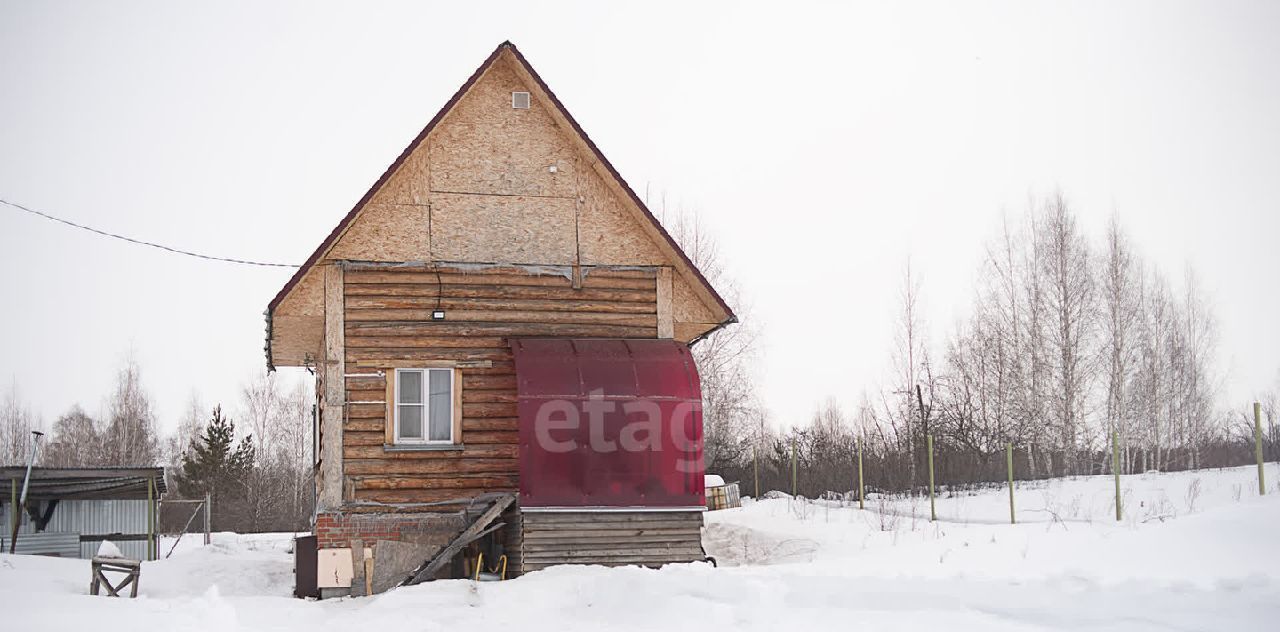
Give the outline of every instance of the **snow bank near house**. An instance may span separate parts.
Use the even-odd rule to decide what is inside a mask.
[[[1149,629],[1270,630],[1280,618],[1280,542],[1272,534],[1280,519],[1280,492],[1260,499],[1248,467],[1197,474],[1141,475],[1123,479],[1134,515],[1119,523],[1106,519],[1109,477],[1056,480],[1019,492],[1022,525],[1007,525],[1007,496],[1001,489],[939,501],[939,512],[947,521],[929,524],[927,502],[888,501],[861,512],[847,503],[773,499],[708,514],[704,546],[722,563],[676,565],[657,570],[636,568],[556,567],[514,581],[478,584],[464,580],[429,583],[370,598],[314,602],[291,599],[290,534],[215,534],[211,546],[202,546],[201,536],[186,536],[170,559],[144,563],[138,600],[88,597],[89,561],[0,555],[0,609],[6,613],[6,629],[264,630],[520,628],[530,630],[660,629],[664,630],[845,628],[887,630],[1145,630]],[[1196,478],[1201,492],[1190,509],[1185,496]],[[1044,508],[1062,519],[1045,518]]]

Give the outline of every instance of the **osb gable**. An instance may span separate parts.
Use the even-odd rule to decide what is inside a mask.
[[[677,338],[688,339],[734,317],[730,309],[688,260],[515,48],[508,42],[499,46],[340,223],[269,305],[274,324],[286,322],[296,314],[319,314],[323,305],[310,271],[322,258],[393,261],[473,261],[497,263],[567,263],[571,256],[584,265],[672,265],[677,272],[673,293]],[[311,347],[311,332],[272,331],[272,339],[291,349]],[[532,108],[518,110],[511,107],[511,91],[530,91]],[[459,199],[468,195],[488,200],[500,195],[506,201],[481,207]],[[523,217],[536,217],[536,221],[515,222]]]
[[[702,335],[716,327],[719,323],[716,317],[703,301],[699,299],[684,278],[676,275],[673,280],[673,295],[672,299],[673,319],[675,327],[675,338],[687,342]]]
[[[377,187],[369,201],[372,204],[403,204],[426,205],[429,199],[430,173],[429,151],[428,144],[424,142],[415,148],[402,162],[381,187]]]
[[[514,72],[515,60],[504,56],[491,66],[377,191],[325,256],[329,259],[380,261],[446,261],[502,263],[613,265],[671,265],[623,201],[595,169],[581,167],[593,161],[574,145],[571,131],[556,122],[549,111],[556,106]],[[511,106],[511,92],[531,92],[531,108],[517,109]]]
[[[280,366],[301,366],[309,354],[312,358],[319,357],[323,328],[323,279],[319,268],[314,268],[307,272],[273,312],[271,324],[271,363]]]
[[[673,314],[675,322],[716,323],[716,319],[709,308],[698,298],[692,289],[682,277],[676,276],[673,281]]]
[[[431,208],[431,235],[434,259],[467,262],[572,265],[575,261],[575,200],[560,198],[491,196],[433,193]]]
[[[514,196],[531,196],[576,198],[575,174],[577,153],[571,140],[555,122],[549,111],[554,105],[540,98],[533,89],[518,77],[511,65],[516,62],[508,56],[501,56],[442,121],[430,136],[431,191]],[[531,104],[527,110],[512,107],[512,92],[531,92]]]
[[[319,270],[313,268],[305,273],[292,292],[288,294],[275,310],[276,314],[322,316],[324,312],[323,297],[323,280]]]
[[[431,222],[429,207],[425,205],[372,203],[367,205],[330,251],[326,258],[344,260],[390,261],[413,261],[430,260],[431,242],[429,228]],[[393,179],[403,183],[408,179]]]
[[[581,260],[582,264],[657,265],[671,265],[669,261],[614,192],[594,170],[584,170],[579,179],[583,200],[578,223],[578,235]]]

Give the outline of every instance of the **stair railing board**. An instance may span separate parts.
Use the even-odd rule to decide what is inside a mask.
[[[506,523],[499,523],[490,527],[487,526],[495,520],[516,500],[513,494],[502,494],[495,499],[492,505],[447,545],[430,559],[426,561],[400,584],[402,586],[415,585],[431,578],[466,545],[496,530]]]

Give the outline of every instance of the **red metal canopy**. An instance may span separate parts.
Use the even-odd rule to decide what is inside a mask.
[[[700,385],[694,361],[686,344],[671,340],[647,339],[517,339],[512,341],[518,384],[520,460],[520,504],[524,507],[705,507]]]

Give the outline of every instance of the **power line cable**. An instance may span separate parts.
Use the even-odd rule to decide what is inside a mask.
[[[121,240],[132,243],[151,247],[174,253],[207,260],[255,266],[297,268],[301,266],[293,264],[262,262],[202,254],[129,237],[86,226],[39,211],[1,198],[0,203],[41,217],[103,236]]]

